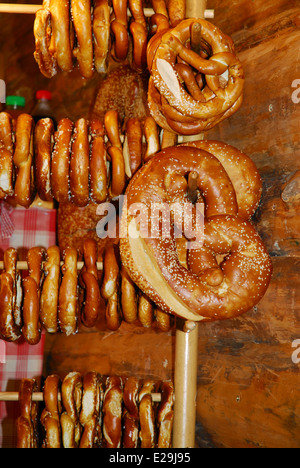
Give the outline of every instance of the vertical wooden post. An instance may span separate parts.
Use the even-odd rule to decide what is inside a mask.
[[[194,448],[195,444],[196,408],[197,384],[198,337],[199,324],[194,322],[187,322],[177,319],[176,339],[175,350],[175,376],[174,380],[175,390],[174,420],[173,443],[173,448]],[[204,18],[204,14],[207,4],[207,0],[186,0],[186,18]],[[203,134],[188,138],[183,137],[183,141],[186,141],[203,139]]]

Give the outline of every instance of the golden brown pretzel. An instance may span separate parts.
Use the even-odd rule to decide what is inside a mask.
[[[50,0],[51,21],[54,53],[59,67],[63,72],[70,72],[73,68],[73,62],[70,33],[70,0]]]
[[[14,178],[13,155],[14,148],[13,141],[13,124],[12,119],[10,115],[4,112],[0,113],[0,199],[4,199],[8,196],[12,196],[14,192]]]
[[[38,442],[38,434],[37,430],[38,418],[38,404],[32,401],[32,395],[37,389],[37,382],[33,379],[23,379],[20,386],[19,391],[20,417],[17,420],[17,448],[28,449],[37,448]]]
[[[111,30],[114,36],[115,40],[113,46],[113,50],[112,54],[117,61],[123,61],[127,58],[129,47],[128,25],[127,12],[127,0],[112,0],[113,11],[116,18],[111,22]]]
[[[14,190],[15,191],[14,196],[16,203],[24,207],[29,208],[33,201],[35,196],[34,173],[33,164],[34,150],[33,145],[34,125],[33,118],[27,114],[22,114],[17,118],[16,127],[16,142],[14,156],[14,163],[16,170],[16,178]]]
[[[162,382],[160,390],[162,398],[158,408],[157,420],[158,424],[158,438],[157,447],[167,449],[171,448],[172,436],[173,423],[174,411],[173,407],[174,405],[174,384],[170,381],[165,381],[167,382]]]
[[[172,27],[186,18],[186,0],[167,0],[167,4],[168,12],[170,19],[170,20]]]
[[[100,417],[103,395],[101,387],[101,377],[95,372],[88,372],[83,378],[83,393],[81,410],[80,415],[80,422],[83,427],[83,431],[80,442],[80,448],[95,448],[99,445],[101,438],[98,436],[101,435]]]
[[[147,147],[146,152],[144,156],[144,162],[146,163],[152,157],[157,153],[160,151],[160,143],[158,127],[153,117],[149,116],[150,117],[146,117],[144,124],[144,132],[147,143]]]
[[[70,182],[71,198],[74,204],[78,206],[83,207],[87,205],[90,197],[89,190],[89,129],[87,120],[82,118],[77,121],[74,129],[72,147],[70,165]]]
[[[149,65],[154,84],[161,95],[167,100],[169,105],[181,114],[190,118],[196,122],[201,121],[202,130],[215,124],[227,111],[232,110],[237,101],[242,97],[244,82],[242,66],[234,51],[234,47],[231,39],[224,35],[220,30],[204,20],[198,19],[190,19],[181,22],[174,28],[168,31],[160,37],[160,42],[157,46],[155,53],[151,52],[151,57]],[[176,72],[176,65],[177,57],[194,68],[195,73],[201,72],[207,77],[205,90],[200,90],[203,96],[202,100],[196,99],[187,92],[178,79]],[[211,51],[209,59],[204,58],[186,46],[191,37],[191,29],[196,21],[201,27],[203,41],[209,44]],[[153,117],[158,119],[154,107],[159,105],[154,96],[153,89],[149,94],[149,104],[152,109]],[[220,80],[220,76],[228,70],[229,77],[224,87]],[[186,134],[193,132],[185,122]],[[183,119],[178,115],[176,122],[183,123]],[[164,128],[170,127],[170,122],[167,118],[168,125],[164,124]],[[164,121],[160,118],[160,125]]]
[[[82,0],[79,2],[75,0],[71,0],[71,12],[73,20],[74,30],[75,30],[77,43],[75,49],[73,49],[73,54],[76,58],[78,62],[80,72],[83,77],[88,79],[92,77],[94,72],[93,58],[93,40],[92,33],[91,10],[91,0]]]
[[[124,387],[124,391],[123,398],[124,402],[123,417],[123,439],[122,448],[137,448],[139,439],[139,408],[138,403],[139,389],[140,385],[138,379],[134,377],[129,377],[126,381]]]
[[[63,119],[59,121],[57,129],[54,136],[54,146],[52,154],[51,175],[51,185],[53,196],[58,203],[66,203],[69,199],[69,191],[70,187],[69,176],[70,152],[73,129],[73,122],[69,119]]]
[[[61,423],[63,447],[66,448],[78,448],[80,441],[82,430],[79,418],[81,408],[82,400],[83,387],[81,375],[77,372],[71,372],[63,379],[61,390],[63,407],[64,411],[60,418]]]
[[[66,248],[64,255],[64,263],[62,267],[62,280],[59,291],[59,299],[58,314],[60,330],[68,336],[76,333],[77,329],[78,313],[77,315],[78,297],[78,289],[77,266],[77,259],[78,257],[77,250],[73,248]]]
[[[43,266],[45,277],[43,282],[40,300],[40,319],[43,326],[47,331],[49,333],[56,333],[58,328],[58,301],[60,281],[60,251],[58,246],[52,246],[47,251],[47,259]]]
[[[43,392],[45,404],[45,407],[41,415],[41,422],[44,428],[45,435],[43,442],[43,448],[49,448],[56,449],[61,448],[61,429],[60,425],[61,403],[59,399],[59,395],[61,386],[61,380],[59,376],[55,375],[49,375],[45,381]]]
[[[108,193],[107,161],[106,145],[104,139],[104,126],[102,122],[93,120],[90,124],[91,143],[90,170],[90,191],[92,200],[96,203],[101,203],[106,200]]]
[[[105,113],[104,120],[105,129],[111,146],[116,147],[120,149],[122,149],[122,145],[120,137],[121,133],[121,128],[119,115],[118,111],[114,110],[110,110]]]
[[[147,52],[148,34],[147,30],[140,22],[135,21],[130,23],[130,30],[133,40],[133,65],[136,70],[141,72],[147,69]]]
[[[109,7],[108,0],[94,0],[93,19],[94,48],[94,55],[95,67],[98,73],[106,73],[108,65],[108,58],[110,46],[110,11]]]
[[[120,148],[113,146],[108,147],[108,153],[111,159],[111,175],[110,194],[112,198],[118,197],[119,195],[123,194],[125,188],[126,182],[125,163],[124,159],[123,152]]]
[[[57,63],[54,50],[53,51],[52,34],[52,29],[50,7],[50,0],[43,1],[43,8],[37,11],[35,18],[34,25],[35,48],[34,57],[38,65],[41,72],[44,76],[48,78],[52,78],[57,72]]]
[[[106,379],[106,386],[103,403],[103,440],[105,448],[121,448],[122,424],[122,414],[123,392],[123,384],[121,378],[113,376]]]
[[[143,136],[142,125],[139,119],[135,118],[129,118],[126,125],[125,140],[123,150],[124,157],[125,161],[125,165],[127,165],[126,172],[127,176],[130,178],[135,174],[142,164],[143,142]]]
[[[141,292],[139,292],[138,314],[138,316],[139,320],[144,328],[150,328],[153,322],[154,314],[154,306],[152,302],[146,295]]]
[[[40,309],[40,291],[42,271],[42,264],[44,257],[44,249],[36,247],[29,250],[27,259],[29,270],[29,276],[23,279],[22,284],[24,293],[23,310],[22,308],[23,316],[23,321],[22,334],[25,339],[30,345],[34,345],[38,344],[41,338]]]
[[[52,201],[53,197],[51,187],[51,162],[54,134],[54,124],[51,118],[45,118],[38,121],[35,128],[34,143],[35,141],[35,178],[37,191],[40,198],[45,201]]]
[[[153,403],[151,394],[155,391],[155,383],[150,380],[146,380],[143,384],[141,389],[139,393],[139,405],[140,425],[140,429],[139,436],[140,440],[141,448],[154,448],[155,446],[156,433],[155,426],[155,417]]]
[[[121,305],[122,313],[124,320],[128,323],[132,323],[136,320],[138,315],[137,302],[137,292],[135,286],[133,282],[129,276],[126,270],[122,266],[121,273]]]
[[[89,239],[84,242],[83,248],[84,254],[84,267],[81,273],[81,277],[85,290],[85,294],[81,312],[81,319],[85,326],[91,328],[94,326],[99,316],[101,309],[101,300],[100,287],[98,282],[97,259],[98,259],[97,244],[95,240]]]
[[[120,247],[122,261],[132,279],[143,292],[147,294],[163,311],[196,321],[210,321],[235,317],[249,310],[260,301],[267,289],[270,281],[272,268],[269,256],[260,238],[250,223],[237,215],[238,207],[235,191],[227,173],[219,161],[212,155],[192,147],[177,147],[167,149],[160,153],[143,168],[129,185],[126,191],[128,206],[141,201],[149,207],[154,197],[156,202],[166,201],[171,204],[188,196],[183,192],[173,193],[169,178],[174,174],[181,177],[194,171],[198,173],[198,188],[205,200],[205,218],[204,233],[202,237],[203,245],[193,243],[190,248],[209,247],[213,256],[227,254],[226,258],[220,265],[223,275],[223,281],[219,286],[212,288],[206,284],[204,277],[199,278],[180,264],[176,250],[176,245],[172,231],[163,239],[160,227],[157,236],[144,237],[137,231],[134,216],[123,216]],[[153,194],[153,186],[162,187],[161,197]],[[127,235],[127,228],[130,224],[131,237]],[[189,233],[185,233],[187,238],[195,240]],[[143,190],[136,191],[137,186],[142,186]],[[180,226],[180,222],[175,219],[176,225]],[[194,211],[195,206],[191,204]]]
[[[21,326],[22,322],[21,315],[22,290],[21,285],[21,279],[19,274],[17,271],[17,251],[13,248],[5,250],[4,257],[4,270],[0,277],[0,334],[1,338],[7,341],[17,341],[21,335]]]
[[[105,250],[103,260],[103,280],[101,288],[101,293],[102,297],[106,300],[106,323],[108,328],[113,331],[118,329],[121,323],[120,308],[119,292],[120,274],[120,270],[116,252],[114,246],[108,246]]]

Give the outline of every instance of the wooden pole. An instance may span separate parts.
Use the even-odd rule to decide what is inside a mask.
[[[174,420],[173,443],[173,448],[194,448],[195,444],[196,414],[197,380],[198,340],[199,325],[195,322],[185,322],[177,318],[176,340],[175,349],[175,375],[174,379],[175,391]],[[186,18],[204,18],[204,14],[207,6],[207,0],[186,0]],[[187,141],[203,139],[205,135],[201,134],[190,137],[183,137],[181,141]]]

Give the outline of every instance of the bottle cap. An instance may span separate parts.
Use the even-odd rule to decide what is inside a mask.
[[[25,107],[25,105],[26,101],[24,97],[20,96],[7,96],[6,99],[6,104],[7,106],[18,107]]]
[[[38,100],[42,99],[51,100],[52,98],[52,93],[50,91],[46,90],[38,90],[36,93],[36,99]]]

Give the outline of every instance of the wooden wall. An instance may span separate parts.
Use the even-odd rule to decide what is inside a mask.
[[[227,322],[200,325],[199,335],[197,425],[197,443],[203,447],[300,447],[300,364],[292,362],[292,343],[300,337],[300,261],[299,257],[300,225],[299,187],[297,173],[300,168],[300,104],[292,102],[293,81],[300,78],[299,52],[300,48],[300,13],[299,2],[295,0],[208,0],[208,7],[215,9],[215,24],[233,37],[245,70],[246,80],[244,104],[238,113],[207,134],[207,139],[219,139],[235,146],[249,155],[257,164],[264,182],[263,199],[254,221],[273,258],[274,271],[272,283],[265,297],[257,308],[244,316]],[[105,374],[118,373],[122,375],[152,376],[158,379],[172,377],[174,354],[174,333],[163,334],[155,330],[145,330],[138,326],[124,325],[115,333],[108,333],[100,323],[96,329],[82,330],[77,336],[66,339],[62,335],[46,338],[44,375],[57,371],[62,375],[71,370],[85,371],[94,369]],[[58,118],[67,116],[74,119],[88,114],[101,80],[97,75],[90,81],[82,80],[76,71],[67,76],[61,74],[49,81],[41,77],[32,56],[34,46],[32,33],[33,17],[1,16],[0,21],[0,49],[9,93],[25,94],[30,109],[35,89],[46,87],[54,92],[54,104]]]

